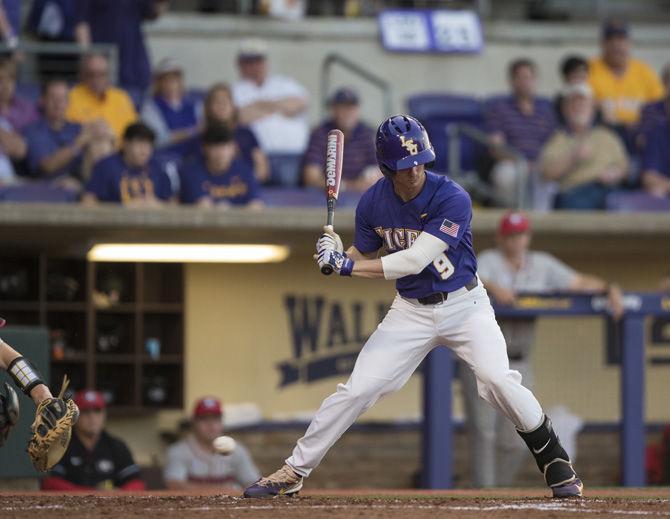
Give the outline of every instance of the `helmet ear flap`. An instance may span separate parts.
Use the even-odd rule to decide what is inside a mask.
[[[378,164],[381,171],[384,176],[390,179],[392,177],[395,172],[388,167],[388,166],[382,164]]]

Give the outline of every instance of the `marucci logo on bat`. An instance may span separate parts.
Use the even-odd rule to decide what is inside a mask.
[[[337,139],[329,137],[327,145],[326,166],[326,184],[328,188],[329,195],[334,194],[336,191],[337,180],[336,175],[336,171],[338,148]]]

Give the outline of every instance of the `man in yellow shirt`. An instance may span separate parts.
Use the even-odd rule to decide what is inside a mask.
[[[563,115],[566,122],[565,128],[555,132],[543,149],[540,158],[540,169],[545,179],[559,182],[559,192],[554,204],[557,209],[592,210],[605,208],[607,195],[611,188],[621,183],[628,169],[628,160],[622,143],[614,132],[602,126],[593,126],[594,108],[591,90],[587,83],[578,83],[567,86],[563,93],[564,99],[562,105]]]
[[[138,116],[132,101],[126,92],[121,89],[111,86],[110,81],[109,63],[107,57],[101,54],[89,54],[83,58],[81,66],[81,82],[74,87],[70,92],[68,109],[66,116],[69,120],[80,123],[84,123],[95,120],[102,120],[106,122],[118,143],[127,126],[137,120]]]
[[[646,103],[660,99],[663,94],[663,87],[655,71],[647,64],[631,56],[631,45],[628,28],[623,22],[609,21],[603,26],[601,43],[602,55],[591,60],[589,70],[589,80],[595,99],[600,106],[605,123],[619,126],[632,127],[638,122],[641,106]]]

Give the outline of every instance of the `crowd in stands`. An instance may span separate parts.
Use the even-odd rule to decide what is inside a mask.
[[[267,43],[253,39],[242,42],[237,54],[238,79],[230,84],[217,83],[204,92],[190,91],[181,63],[170,57],[160,60],[151,69],[142,33],[142,21],[159,17],[169,3],[163,0],[120,1],[92,0],[59,0],[52,2],[34,1],[27,28],[44,41],[76,41],[86,50],[92,43],[114,43],[119,50],[118,87],[112,77],[108,56],[91,50],[81,56],[77,83],[46,74],[37,106],[16,93],[17,65],[10,55],[0,59],[0,187],[0,200],[24,199],[26,190],[47,187],[47,199],[60,201],[113,202],[142,207],[178,203],[210,207],[237,205],[260,207],[269,187],[317,189],[322,186],[327,131],[337,126],[345,135],[342,190],[359,194],[381,177],[374,150],[374,129],[361,121],[359,93],[346,86],[335,91],[329,101],[330,116],[310,132],[307,115],[310,97],[299,82],[270,70]],[[506,206],[518,205],[521,193],[534,209],[606,209],[611,192],[638,190],[649,198],[670,199],[670,64],[662,71],[662,82],[652,68],[632,56],[629,27],[621,22],[608,21],[601,31],[601,55],[590,60],[574,55],[565,57],[560,70],[564,85],[553,100],[537,95],[538,66],[529,58],[515,59],[508,67],[510,93],[484,102],[484,125],[490,141],[482,153],[489,156],[487,171],[479,171],[481,179],[489,184],[494,197],[481,203]],[[0,32],[9,44],[18,32],[9,21],[15,17],[11,1],[0,2]],[[47,23],[55,14],[59,13],[61,23]]]
[[[490,176],[498,201],[511,206],[518,195],[519,182],[525,182],[530,192],[531,206],[536,209],[606,209],[608,195],[618,190],[642,188],[647,196],[667,199],[670,174],[670,130],[670,63],[662,72],[662,82],[651,67],[632,56],[629,26],[617,21],[609,21],[603,25],[601,37],[601,55],[589,61],[580,56],[568,56],[562,61],[560,72],[565,84],[553,102],[536,94],[537,65],[527,58],[515,60],[509,67],[511,95],[491,100],[486,107],[486,127],[492,143],[490,152],[496,161]],[[507,145],[522,155],[527,161],[527,168],[522,168],[506,154],[503,145]]]

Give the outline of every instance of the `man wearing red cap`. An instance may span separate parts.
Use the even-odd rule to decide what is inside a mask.
[[[74,400],[80,411],[80,417],[74,429],[70,445],[62,459],[42,482],[42,489],[47,490],[109,490],[113,489],[128,490],[144,490],[145,486],[141,478],[139,466],[134,462],[131,452],[123,441],[107,433],[104,429],[106,419],[105,402],[102,393],[92,390],[85,390],[75,393]]]
[[[508,212],[500,221],[496,237],[497,248],[483,251],[478,258],[478,273],[490,296],[500,305],[513,305],[519,293],[543,293],[571,291],[585,293],[608,292],[610,312],[617,318],[623,313],[622,294],[619,288],[595,276],[577,272],[548,253],[529,250],[531,239],[530,222],[525,214],[518,212]],[[476,381],[470,369],[460,369],[470,440],[471,465],[473,486],[483,487],[512,485],[525,455],[525,446],[507,420],[490,406],[478,397]],[[530,319],[498,320],[506,341],[510,368],[521,373],[526,387],[532,390],[532,376],[529,354],[535,337],[535,320]]]
[[[260,473],[253,462],[249,453],[245,447],[237,442],[233,451],[226,455],[219,454],[213,446],[213,441],[224,433],[222,418],[223,413],[220,401],[214,397],[203,397],[195,403],[191,420],[192,434],[170,447],[167,454],[167,461],[163,476],[169,489],[201,489],[208,486],[229,487],[238,490],[251,484],[260,478]]]

